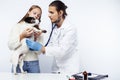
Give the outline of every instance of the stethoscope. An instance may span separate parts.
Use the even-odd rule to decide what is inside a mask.
[[[47,46],[51,38],[53,31],[54,27],[55,29],[56,24],[54,23],[52,23],[52,29],[47,42],[45,45],[45,48]]]

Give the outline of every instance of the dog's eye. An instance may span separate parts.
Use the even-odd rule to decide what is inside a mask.
[[[35,20],[31,20],[31,23],[35,23]]]

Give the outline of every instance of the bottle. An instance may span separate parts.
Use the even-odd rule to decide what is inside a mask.
[[[88,74],[85,70],[83,73],[83,80],[88,80]]]

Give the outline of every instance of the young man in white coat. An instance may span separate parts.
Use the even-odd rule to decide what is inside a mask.
[[[78,73],[80,68],[79,63],[79,54],[77,52],[77,43],[78,45],[77,38],[77,32],[74,26],[72,25],[71,24],[68,20],[66,16],[67,16],[67,15],[66,11],[67,7],[63,2],[59,0],[54,0],[56,1],[51,2],[49,6],[49,13],[48,15],[51,21],[52,25],[52,30],[50,36],[46,45],[44,46],[46,47],[42,47],[42,52],[47,56],[53,56],[54,58],[54,60],[52,68],[53,72],[57,73],[70,74]]]

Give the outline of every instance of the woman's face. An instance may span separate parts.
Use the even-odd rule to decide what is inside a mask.
[[[41,15],[41,10],[39,8],[36,8],[32,9],[32,10],[28,12],[29,16],[30,17],[34,17],[35,19],[39,19]]]

